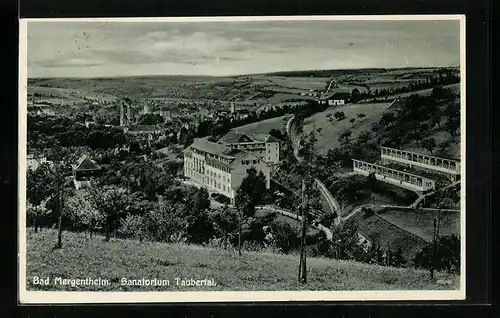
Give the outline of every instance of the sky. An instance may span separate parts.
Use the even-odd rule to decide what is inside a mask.
[[[300,70],[458,66],[460,59],[460,30],[459,21],[329,21],[263,21],[185,22],[53,22],[29,21],[27,31],[27,49],[28,77],[98,77],[160,75],[199,75],[222,76]]]

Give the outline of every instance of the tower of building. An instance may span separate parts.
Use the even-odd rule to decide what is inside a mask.
[[[148,114],[150,113],[150,109],[149,105],[145,104],[144,107],[143,112],[144,114]]]
[[[120,105],[120,126],[126,126],[126,124],[125,111],[124,106],[122,102]]]
[[[231,102],[230,107],[231,114],[234,114],[235,112],[235,107],[234,102]]]
[[[131,124],[132,122],[132,110],[130,105],[127,105],[127,125]]]

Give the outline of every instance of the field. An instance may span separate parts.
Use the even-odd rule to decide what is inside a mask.
[[[389,107],[391,103],[373,103],[369,104],[356,104],[341,106],[334,106],[329,108],[323,112],[317,113],[305,120],[303,129],[306,134],[314,130],[317,138],[316,151],[321,154],[326,154],[329,149],[335,148],[338,144],[338,137],[344,130],[350,130],[352,133],[351,137],[354,138],[361,132],[365,130],[370,129],[372,125],[380,119],[381,113]],[[338,111],[345,113],[346,118],[340,121],[333,118],[333,114]],[[363,118],[358,118],[357,115],[362,113],[367,116]],[[352,125],[348,120],[355,117],[355,121]],[[331,116],[332,121],[329,120],[329,116]]]
[[[399,269],[359,263],[318,258],[308,258],[308,285],[297,283],[298,258],[292,255],[280,255],[264,252],[244,252],[240,258],[237,252],[180,244],[169,244],[113,239],[109,242],[103,242],[102,237],[95,237],[91,240],[82,234],[63,232],[63,250],[53,250],[57,235],[55,231],[45,229],[37,234],[27,233],[27,290],[120,291],[190,291],[203,290],[207,291],[300,290],[413,290],[459,289],[459,276],[438,272],[434,281],[429,280],[429,272],[412,269]],[[34,286],[32,282],[32,276],[46,277],[79,278],[102,278],[111,280],[109,286],[71,286],[51,285],[46,287]],[[170,285],[161,287],[143,286],[128,287],[120,284],[122,277],[130,279],[154,278],[169,280]],[[183,278],[206,279],[215,278],[216,287],[200,286],[196,287],[176,286],[175,277]],[[438,280],[450,281],[451,285],[436,284]]]
[[[362,212],[359,212],[349,219],[352,220],[359,226],[359,231],[381,246],[381,247],[386,249],[388,246],[391,250],[395,250],[401,248],[404,257],[407,262],[411,262],[416,254],[427,244],[425,240],[389,222],[377,214],[367,217],[366,218]]]
[[[285,129],[286,125],[287,116],[281,116],[269,119],[268,119],[253,123],[237,127],[233,129],[240,132],[250,134],[267,134],[272,129],[282,130]]]
[[[379,216],[392,223],[421,238],[427,241],[431,241],[433,233],[433,221],[436,216],[437,218],[437,212],[433,211],[419,210],[404,211],[392,210],[390,209],[379,213]],[[440,229],[440,235],[460,234],[460,212],[450,212],[442,211],[442,219]]]
[[[356,88],[361,91],[399,87],[419,80],[423,80],[436,75],[437,68],[429,69],[399,69],[391,70],[377,69],[314,71],[285,74],[259,74],[239,76],[216,77],[206,76],[154,76],[103,78],[29,78],[28,90],[29,100],[39,101],[44,100],[56,104],[63,104],[67,105],[97,101],[109,102],[126,97],[138,100],[149,99],[155,99],[162,100],[168,104],[175,105],[181,102],[227,103],[231,101],[257,107],[266,104],[279,104],[292,100],[306,100],[315,98],[308,96],[302,96],[301,93],[311,90],[321,91],[325,89],[330,81],[334,81],[336,86],[349,92]],[[425,90],[419,93],[426,94],[431,90]]]

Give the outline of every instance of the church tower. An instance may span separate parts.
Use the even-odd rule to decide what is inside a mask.
[[[120,126],[126,126],[126,124],[125,111],[124,106],[122,102],[120,105]]]
[[[132,119],[132,110],[131,105],[127,105],[127,126],[131,124],[132,124],[133,120]]]

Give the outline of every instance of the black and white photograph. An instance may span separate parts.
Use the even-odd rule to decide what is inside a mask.
[[[19,289],[21,303],[188,302],[327,300],[465,300],[465,17],[460,15],[343,16],[20,19],[19,134]]]

